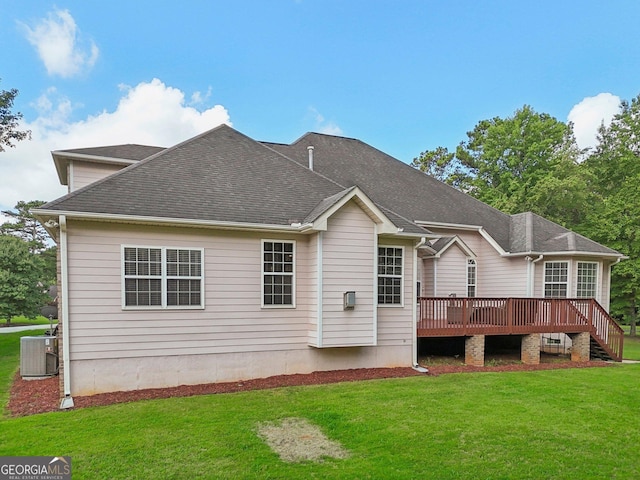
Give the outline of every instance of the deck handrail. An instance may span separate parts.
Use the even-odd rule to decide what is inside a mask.
[[[518,298],[419,297],[418,336],[460,336],[484,334],[497,335],[539,333],[570,333],[589,332],[591,336],[614,360],[621,361],[623,345],[623,330],[595,299]]]

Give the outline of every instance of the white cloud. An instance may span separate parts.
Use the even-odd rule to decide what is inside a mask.
[[[309,115],[313,118],[315,125],[314,130],[321,133],[332,135],[343,135],[342,129],[336,124],[334,122],[328,121],[325,118],[318,110],[313,107],[309,107],[308,111]]]
[[[601,93],[593,97],[587,97],[573,107],[568,115],[568,120],[574,124],[574,131],[577,143],[581,149],[596,147],[597,141],[597,131],[601,124],[609,125],[614,115],[618,113],[620,105],[621,99],[617,96],[610,93]]]
[[[217,105],[202,111],[186,105],[184,93],[178,89],[167,86],[157,78],[147,83],[141,83],[134,87],[120,86],[123,95],[113,113],[106,111],[73,123],[69,119],[74,107],[70,100],[59,95],[55,89],[50,89],[34,102],[40,116],[31,123],[24,122],[20,128],[32,130],[32,140],[22,142],[0,154],[0,209],[12,208],[19,200],[51,200],[66,193],[66,187],[60,186],[50,153],[52,150],[134,143],[168,147],[224,123],[231,125],[229,114],[223,106]]]
[[[96,63],[100,51],[93,41],[83,42],[76,24],[68,10],[55,10],[33,27],[22,24],[28,40],[36,49],[47,70],[49,75],[57,75],[67,78],[80,74],[89,69]]]

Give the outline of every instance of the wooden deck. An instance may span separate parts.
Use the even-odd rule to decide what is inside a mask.
[[[621,361],[623,348],[623,330],[594,299],[502,298],[441,298],[419,297],[418,337],[441,337],[483,335],[518,335],[534,333],[570,333],[589,332],[592,339],[606,351],[613,360]]]

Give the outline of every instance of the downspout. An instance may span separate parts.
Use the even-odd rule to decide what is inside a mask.
[[[412,302],[413,308],[412,313],[413,319],[412,324],[412,368],[422,373],[426,373],[429,371],[425,368],[418,365],[418,351],[417,328],[417,275],[418,253],[418,249],[425,244],[427,240],[426,237],[422,237],[421,239],[414,248],[413,255],[413,282],[412,290],[413,294]]]
[[[534,296],[535,274],[535,268],[534,264],[543,259],[545,255],[540,254],[538,258],[534,260],[531,256],[524,257],[528,260],[527,269],[527,297],[531,298]]]
[[[60,405],[60,409],[65,409],[72,408],[74,404],[71,394],[71,384],[70,380],[71,374],[70,359],[69,348],[70,350],[69,335],[69,306],[68,301],[69,297],[68,290],[68,260],[67,237],[67,224],[65,215],[60,215],[59,219],[60,231],[60,251],[61,273],[62,301],[62,316],[63,370],[63,398]]]

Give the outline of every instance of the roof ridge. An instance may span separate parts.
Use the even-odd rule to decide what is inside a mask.
[[[288,145],[292,146],[298,143],[304,138],[310,135],[316,135],[326,137],[337,138],[351,140],[360,141],[357,139],[352,137],[348,137],[340,135],[336,135],[323,133],[311,131],[308,131]]]
[[[326,176],[314,170],[310,169],[305,165],[278,151],[261,142],[253,140],[255,142],[259,144],[263,147],[282,157],[288,161],[294,164],[298,167],[300,167],[330,182],[343,189],[349,188]],[[285,146],[291,146],[288,144],[279,144]]]
[[[353,185],[348,187],[314,170],[309,169],[308,167],[285,154],[274,149],[262,142],[258,142],[264,147],[272,151],[299,166],[331,182],[345,190],[349,190],[355,187],[359,188],[369,198],[371,198],[362,186],[358,185]],[[428,230],[416,224],[414,220],[411,220],[391,209],[387,207],[384,207],[376,202],[372,202],[380,209],[391,213],[396,216],[421,229],[428,233]],[[354,140],[368,147],[368,144],[357,139],[353,139],[334,135],[318,134],[324,136],[350,140]],[[271,144],[292,147],[297,141],[291,144],[278,143],[270,142]],[[308,132],[297,140],[299,140],[310,134],[315,134],[317,133]],[[401,161],[389,156],[391,158],[401,163]],[[313,209],[309,214],[313,213]]]
[[[356,138],[312,132],[308,132],[290,145],[292,146],[297,143],[305,137],[312,134],[327,137],[337,138],[356,142],[375,151],[391,160],[395,161],[404,168],[425,175],[431,179],[440,183],[458,194],[464,195],[472,200],[489,208],[507,219],[510,215],[456,188],[434,177],[387,153],[381,150],[376,147]],[[420,219],[412,219],[412,223]]]

